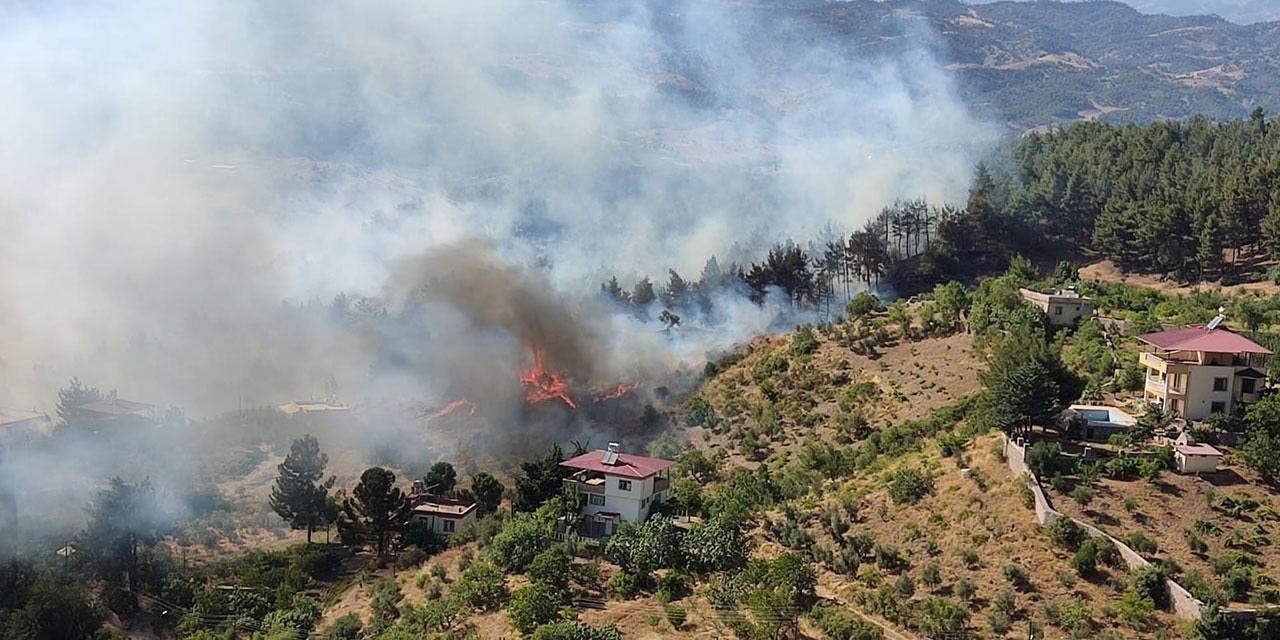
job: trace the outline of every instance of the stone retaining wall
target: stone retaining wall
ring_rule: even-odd
[[[1004,434],[1004,453],[1009,468],[1015,476],[1025,477],[1034,497],[1034,506],[1037,522],[1041,525],[1046,525],[1060,517],[1070,517],[1053,509],[1049,503],[1035,475],[1031,473],[1025,462],[1025,448],[1012,441]],[[1204,604],[1195,598],[1184,588],[1172,579],[1167,580],[1173,611],[1181,619],[1199,619],[1202,615]],[[1090,537],[1103,539],[1114,545],[1130,570],[1152,564],[1121,541],[1109,535],[1087,522],[1072,518]]]

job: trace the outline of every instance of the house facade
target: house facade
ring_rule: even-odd
[[[589,537],[608,537],[622,522],[642,522],[648,518],[655,505],[665,501],[670,484],[669,469],[674,463],[668,460],[621,453],[616,443],[610,443],[608,450],[595,450],[562,462],[561,466],[572,469],[574,473],[564,480],[565,485],[581,492],[586,498],[582,511],[583,518],[579,525],[579,534]]]
[[[460,500],[423,493],[415,493],[410,496],[412,507],[412,518],[415,522],[422,523],[428,530],[440,535],[450,535],[468,530],[474,524],[477,517],[477,504],[473,501]]]
[[[1060,290],[1045,293],[1023,288],[1018,291],[1024,300],[1040,309],[1045,315],[1052,326],[1073,326],[1082,319],[1090,317],[1094,312],[1095,306],[1093,301],[1072,289]]]
[[[1212,323],[1207,326],[1195,326],[1140,335],[1138,339],[1150,347],[1138,356],[1145,370],[1144,399],[1189,420],[1202,420],[1215,413],[1230,413],[1239,405],[1258,400],[1267,380],[1265,372],[1250,365],[1250,357],[1271,354],[1268,349],[1234,332]]]

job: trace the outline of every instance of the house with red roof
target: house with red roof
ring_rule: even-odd
[[[1139,361],[1145,368],[1144,398],[1150,402],[1160,404],[1164,409],[1190,420],[1201,420],[1215,413],[1230,413],[1239,405],[1258,400],[1267,380],[1265,371],[1254,366],[1256,360],[1272,353],[1268,349],[1237,333],[1221,326],[1221,317],[1213,323],[1151,333],[1137,337],[1149,347],[1139,355]]]
[[[598,538],[610,536],[622,522],[642,522],[648,518],[655,504],[665,501],[670,484],[669,468],[675,463],[668,460],[634,455],[620,452],[618,443],[610,443],[607,450],[595,450],[562,462],[561,466],[574,470],[565,481],[565,486],[575,488],[586,496],[578,533],[587,537]]]

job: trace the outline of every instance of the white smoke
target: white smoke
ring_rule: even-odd
[[[371,394],[379,382],[370,352],[431,352],[462,359],[480,333],[443,308],[430,330],[352,331],[321,311],[340,290],[393,300],[392,273],[416,255],[464,240],[482,238],[502,261],[542,279],[576,310],[608,274],[662,280],[668,266],[694,280],[706,257],[737,245],[753,252],[783,238],[807,239],[829,221],[851,230],[895,197],[953,198],[960,193],[993,131],[968,112],[917,26],[903,26],[905,46],[893,57],[860,58],[815,19],[826,3],[768,9],[727,2],[422,2],[406,0],[253,3],[242,0],[93,2],[68,0],[0,6],[0,127],[0,405],[51,408],[55,389],[73,375],[131,397],[206,413],[318,394],[331,374],[345,388]],[[721,315],[734,320],[706,342],[727,342],[769,325],[768,314],[743,307]],[[452,363],[435,357],[425,380],[397,380],[396,390],[447,386]],[[677,344],[635,327],[619,329],[615,353],[643,338],[647,354]],[[488,357],[521,358],[525,345],[484,335],[479,349]],[[679,343],[680,358],[708,345]]]

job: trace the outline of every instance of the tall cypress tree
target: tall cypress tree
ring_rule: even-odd
[[[331,512],[327,505],[328,493],[334,482],[333,476],[322,481],[329,457],[320,451],[318,442],[314,436],[308,434],[292,442],[290,453],[277,468],[279,474],[269,500],[272,509],[294,529],[305,529],[307,533],[307,543],[311,543],[314,530],[332,523]]]

